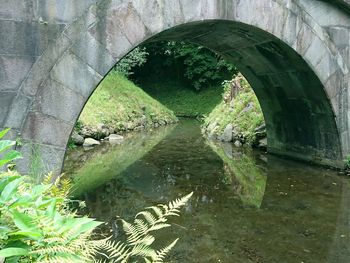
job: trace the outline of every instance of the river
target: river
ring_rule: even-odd
[[[101,220],[113,222],[117,215],[129,221],[145,207],[170,201],[193,191],[193,196],[178,218],[171,219],[172,227],[162,231],[159,236],[160,244],[164,239],[171,241],[178,237],[179,241],[169,257],[169,262],[193,263],[198,262],[259,263],[350,263],[350,182],[348,177],[338,175],[336,171],[283,159],[247,148],[236,148],[230,144],[209,142],[200,135],[200,123],[192,120],[183,120],[177,125],[142,133],[128,135],[123,144],[113,145],[106,143],[89,150],[78,148],[68,152],[65,163],[65,172],[71,175],[75,184],[75,192],[87,205],[85,213]]]

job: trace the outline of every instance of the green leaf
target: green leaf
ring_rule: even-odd
[[[16,256],[21,256],[26,255],[30,252],[26,249],[20,248],[7,248],[0,250],[0,257],[6,258]]]
[[[33,223],[33,219],[29,216],[23,213],[21,213],[15,210],[12,211],[13,219],[13,220],[16,226],[22,231],[27,232],[31,232],[36,229]]]
[[[20,154],[18,151],[12,150],[14,151],[11,151],[7,153],[6,153],[4,157],[0,159],[0,166],[4,166],[3,165],[12,161],[16,159],[22,158],[21,152]]]
[[[6,128],[8,129],[5,129],[1,131],[0,132],[0,140],[6,133],[7,135],[7,133],[10,129],[11,128]]]
[[[5,140],[1,140],[0,143],[0,152],[2,152],[11,147],[14,146],[16,142],[15,141]]]
[[[0,194],[8,184],[13,181],[19,178],[21,178],[21,176],[17,175],[13,176],[8,176],[1,179],[0,180]]]
[[[42,238],[42,234],[38,232],[30,231],[16,231],[18,232],[13,232],[8,235],[11,236],[23,236],[28,237],[35,240]]]
[[[1,193],[0,198],[0,202],[4,202],[3,203],[9,200],[16,191],[20,183],[22,182],[23,178],[19,178],[15,180],[6,185],[2,192]]]

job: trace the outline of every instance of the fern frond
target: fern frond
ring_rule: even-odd
[[[131,251],[131,255],[134,256],[139,256],[145,258],[151,258],[152,260],[157,257],[157,252],[153,249],[146,245],[140,244],[133,246],[133,247]]]
[[[103,256],[108,260],[113,259],[113,262],[122,262],[126,261],[131,256],[131,252],[127,245],[122,243],[123,242],[115,242],[111,240],[111,237],[105,239],[96,241],[91,241],[91,246],[95,248],[96,253]],[[102,252],[100,251],[104,251],[108,254],[107,255]]]
[[[164,259],[171,250],[176,244],[178,242],[179,238],[178,238],[172,242],[172,243],[165,247],[161,249],[156,252],[157,254],[156,258],[154,259],[153,263],[159,263],[163,262]]]

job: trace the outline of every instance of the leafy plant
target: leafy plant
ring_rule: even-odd
[[[234,65],[224,60],[223,57],[202,46],[186,42],[166,41],[168,42],[157,42],[144,45],[149,55],[144,67],[137,70],[136,71],[135,75],[152,75],[156,72],[157,75],[172,75],[176,74],[178,79],[184,78],[188,80],[194,89],[198,91],[211,85],[215,85],[222,82],[225,79],[231,79],[237,71]]]
[[[148,53],[145,48],[143,48],[137,47],[127,55],[123,58],[116,64],[115,69],[118,72],[126,76],[133,74],[133,68],[137,66],[141,66],[146,63]]]
[[[93,239],[93,231],[103,223],[91,218],[79,216],[69,208],[70,200],[66,197],[70,188],[70,183],[64,180],[51,183],[52,175],[48,176],[41,185],[34,185],[29,178],[12,172],[0,175],[0,258],[6,258],[6,262],[45,262],[49,263],[58,262],[133,262],[137,259],[142,259],[146,262],[161,262],[176,243],[177,239],[165,248],[159,249],[151,248],[155,238],[151,233],[160,229],[170,226],[167,222],[167,217],[179,214],[178,209],[186,203],[192,194],[176,200],[166,205],[160,205],[149,208],[137,215],[133,224],[122,221],[127,237],[126,242],[115,241],[111,238],[97,240]]]
[[[16,142],[11,140],[0,140],[0,154],[4,154],[3,155],[0,159],[0,167],[5,165],[13,161],[14,160],[21,158],[21,154],[17,151],[15,150],[11,150],[12,147],[16,145]],[[1,139],[7,134],[10,129],[7,129],[0,131],[0,139]]]
[[[67,209],[67,201],[65,198],[52,196],[52,191],[55,187],[54,184],[47,184],[35,185],[30,183],[27,177],[14,174],[7,174],[0,179],[0,216],[1,220],[0,245],[0,257],[8,258],[9,262],[91,262],[91,255],[94,251],[89,245],[89,238],[93,230],[102,223],[86,217],[77,217],[75,213]]]

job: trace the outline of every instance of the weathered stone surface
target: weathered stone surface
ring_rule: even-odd
[[[84,137],[83,137],[76,132],[74,130],[73,132],[70,138],[71,138],[72,142],[76,145],[83,145],[85,140],[84,141]]]
[[[34,109],[43,113],[47,115],[53,116],[65,121],[75,123],[77,119],[86,100],[82,95],[75,92],[65,87],[59,83],[50,79],[42,85],[39,90],[37,95],[37,99],[34,103]]]
[[[85,147],[90,147],[98,145],[100,145],[100,142],[92,138],[85,138],[83,145]]]
[[[110,134],[108,138],[109,142],[112,144],[119,144],[123,142],[124,141],[124,137],[120,135],[116,134]]]
[[[19,129],[21,128],[27,114],[30,106],[31,104],[31,100],[26,96],[22,94],[18,94],[12,102],[7,117],[5,124],[6,127],[10,127],[12,128]]]
[[[67,144],[69,136],[73,127],[73,125],[57,119],[53,117],[45,115],[41,113],[29,112],[26,122],[23,129],[22,136],[25,140],[29,141],[38,142],[45,144],[64,148]]]
[[[235,147],[239,147],[237,148],[242,147],[242,143],[238,140],[237,139],[234,143]]]
[[[17,90],[23,80],[24,80],[33,64],[36,58],[32,57],[7,56],[0,56],[0,81],[2,90]]]
[[[101,75],[103,76],[108,73],[108,72],[117,62],[115,58],[113,58],[109,51],[94,38],[89,34],[91,33],[86,33],[76,42],[72,48],[73,53],[75,54],[84,61],[92,68]]]
[[[225,128],[223,134],[218,138],[221,140],[225,142],[228,142],[232,141],[233,126],[232,124],[228,124]]]
[[[143,41],[170,40],[185,40],[204,45],[232,60],[252,85],[257,95],[266,119],[269,147],[271,152],[308,160],[319,160],[323,163],[337,162],[350,153],[349,108],[349,66],[350,61],[349,44],[350,12],[338,6],[348,7],[348,0],[341,0],[324,2],[320,1],[231,0],[223,1],[206,0],[190,1],[171,0],[167,1],[92,0],[84,1],[24,0],[4,1],[0,13],[0,126],[6,125],[18,129],[26,138],[47,146],[51,151],[65,149],[71,127],[81,108],[96,86],[112,65]],[[132,128],[145,126],[143,123],[132,123]]]
[[[4,123],[7,117],[7,115],[9,111],[16,94],[12,92],[2,92],[0,98],[0,112],[4,114],[0,114],[0,126],[4,127]],[[9,127],[11,127],[10,125]]]
[[[39,144],[34,143],[30,141],[24,144],[24,145],[20,150],[23,156],[23,158],[16,161],[17,164],[16,169],[22,174],[27,174],[29,170],[27,169],[32,167],[32,159],[38,159],[35,169],[43,175],[45,175],[50,172],[52,172],[57,175],[61,174],[62,165],[62,161],[64,157],[65,153],[65,148],[63,149],[59,147],[55,147],[51,145]]]
[[[72,53],[68,52],[63,57],[55,66],[52,71],[51,76],[53,79],[63,84],[67,87],[82,95],[87,98],[89,97],[93,90],[102,78],[103,77],[96,72]]]
[[[91,4],[95,2],[94,0],[75,1],[69,0],[61,0],[58,2],[54,0],[39,0],[37,5],[38,9],[37,14],[38,12],[38,17],[41,17],[43,21],[50,23],[66,23],[73,22],[76,18],[81,16],[87,9]]]

